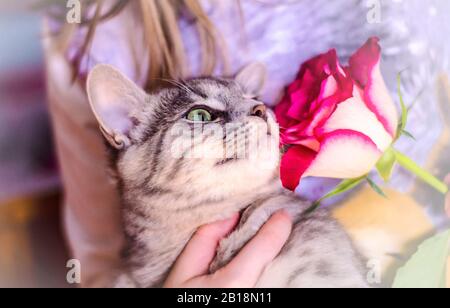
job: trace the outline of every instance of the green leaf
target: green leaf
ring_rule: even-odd
[[[366,180],[367,175],[365,175],[359,178],[344,180],[334,189],[328,193],[322,198],[318,201],[324,201],[324,200],[338,195],[348,191],[354,188],[360,184],[365,178]]]
[[[312,206],[306,210],[305,214],[309,214],[313,212],[318,208],[320,207],[322,202],[325,200],[338,195],[346,192],[354,188],[367,178],[367,175],[361,176],[363,177],[352,179],[344,180],[339,184],[331,191],[321,198],[315,202],[314,202]]]
[[[381,196],[387,199],[387,196],[381,188],[374,182],[368,177],[366,179],[369,184],[373,190]]]
[[[434,188],[442,194],[446,194],[448,191],[447,185],[426,171],[411,159],[405,155],[395,150],[394,151],[397,162],[404,168],[420,178],[423,181]]]
[[[394,150],[390,147],[386,151],[378,162],[376,166],[376,168],[380,175],[386,183],[389,181],[392,175],[393,168],[396,162],[396,159]]]
[[[450,247],[450,230],[435,236],[421,244],[417,251],[407,263],[405,266],[398,270],[393,287],[396,288],[444,288],[446,283],[446,267],[448,259]]]
[[[401,133],[403,134],[401,135],[404,135],[414,140],[415,141],[417,141],[417,139],[409,132],[405,130],[404,129]]]
[[[323,200],[319,201],[315,201],[312,205],[312,206],[308,208],[305,212],[306,215],[308,215],[312,213],[316,210],[321,206],[321,203]]]
[[[400,102],[401,108],[401,118],[399,124],[397,135],[397,140],[401,135],[402,133],[405,129],[407,124],[408,114],[408,109],[406,106],[401,89],[401,74],[397,74],[397,90]]]

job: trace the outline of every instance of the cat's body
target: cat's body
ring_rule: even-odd
[[[242,212],[241,220],[237,229],[221,242],[216,258],[211,266],[212,272],[229,262],[235,255],[258,231],[271,215],[280,210],[286,210],[294,219],[294,228],[290,238],[280,254],[266,269],[257,283],[257,287],[366,287],[363,265],[348,236],[326,210],[318,210],[308,216],[304,213],[311,205],[281,187],[278,173],[279,155],[277,126],[273,118],[254,97],[263,84],[263,71],[259,65],[254,65],[241,73],[236,80],[207,78],[194,80],[148,95],[111,67],[101,66],[93,71],[88,81],[88,91],[91,104],[107,140],[117,150],[116,167],[124,202],[123,215],[128,244],[125,256],[128,271],[114,283],[118,286],[157,287],[162,285],[176,259],[196,230],[202,225],[230,217],[233,213]]]
[[[140,214],[131,208],[125,209],[124,214],[127,218],[125,223],[130,242],[128,260],[134,281],[139,287],[161,286],[175,260],[193,233],[203,224],[228,217],[233,213],[243,208],[247,208],[238,227],[227,239],[223,240],[211,268],[212,272],[224,265],[254,236],[257,231],[275,211],[285,209],[297,219],[291,237],[280,254],[266,270],[258,282],[257,287],[361,287],[365,286],[362,264],[345,233],[337,223],[331,219],[326,210],[318,210],[303,222],[300,215],[310,206],[292,194],[279,188],[277,184],[272,184],[273,191],[261,189],[262,193],[221,202],[205,203],[191,214],[182,213],[178,214],[164,212],[152,217],[152,221],[146,222],[149,216]],[[228,209],[219,214],[204,212],[205,208]],[[128,276],[117,285],[129,286]],[[150,198],[155,204],[163,206],[167,203]]]

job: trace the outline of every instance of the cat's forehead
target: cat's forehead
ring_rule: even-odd
[[[208,97],[215,97],[223,93],[227,93],[228,92],[232,94],[237,94],[241,93],[240,88],[234,80],[230,79],[208,78],[198,78],[187,81],[187,85],[194,90],[200,92],[203,96]]]
[[[233,80],[229,79],[207,78],[197,78],[185,82],[181,85],[176,87],[176,97],[187,104],[204,103],[209,105],[212,104],[212,107],[218,109],[225,109],[232,108],[237,100],[243,97],[243,92],[237,83]]]
[[[204,78],[202,79],[196,79],[192,80],[187,83],[188,87],[193,90],[188,94],[194,97],[199,97],[203,99],[211,102],[216,101],[225,104],[228,108],[230,104],[232,105],[235,100],[243,95],[241,89],[234,80],[228,79]]]

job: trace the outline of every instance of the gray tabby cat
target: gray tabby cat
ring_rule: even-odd
[[[244,69],[235,79],[200,78],[148,94],[111,66],[99,65],[92,71],[88,79],[87,89],[91,106],[105,137],[114,150],[114,162],[123,199],[123,217],[128,243],[125,258],[129,273],[117,279],[115,286],[158,287],[162,285],[176,259],[196,230],[202,225],[227,218],[239,211],[243,212],[238,228],[220,244],[211,272],[226,264],[256,233],[272,214],[281,209],[288,211],[295,221],[292,235],[280,254],[266,269],[257,283],[257,287],[367,287],[360,258],[346,234],[326,210],[320,209],[309,215],[303,214],[311,205],[282,188],[279,179],[279,166],[278,127],[273,116],[256,98],[264,83],[266,74],[264,65],[254,64]]]

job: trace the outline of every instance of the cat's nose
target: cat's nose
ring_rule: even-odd
[[[259,104],[255,106],[254,106],[251,111],[250,114],[252,116],[259,117],[263,119],[266,119],[267,117],[267,107],[263,104]]]

